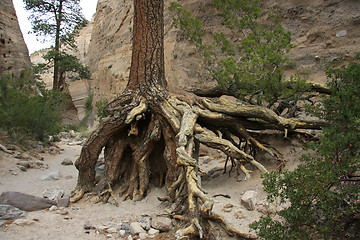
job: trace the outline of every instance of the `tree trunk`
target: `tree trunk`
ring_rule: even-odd
[[[56,53],[55,57],[54,58],[54,63],[53,82],[53,90],[57,90],[60,89],[61,85],[59,79],[59,77],[60,73],[58,56],[60,48],[60,36],[62,17],[62,1],[60,1],[59,4],[58,9],[55,9],[54,12],[56,20],[56,25],[55,44],[54,49]]]
[[[133,41],[132,58],[129,81],[127,86],[127,90],[140,91],[143,96],[150,94],[152,96],[157,95],[161,92],[163,92],[167,85],[165,77],[164,64],[164,41],[163,0],[144,0],[134,0],[134,16]]]
[[[225,96],[209,99],[188,93],[178,94],[167,91],[164,68],[163,0],[134,0],[135,15],[134,17],[133,48],[129,82],[124,92],[104,109],[106,117],[91,134],[84,144],[80,155],[75,164],[79,172],[77,186],[72,195],[72,203],[80,200],[86,192],[95,191],[105,203],[111,196],[117,205],[116,197],[111,189],[116,185],[121,186],[120,195],[136,200],[141,200],[147,193],[151,182],[160,187],[165,186],[168,196],[160,199],[172,202],[177,205],[171,216],[186,227],[177,231],[177,235],[196,235],[202,238],[208,238],[211,233],[207,221],[215,221],[222,225],[228,233],[246,239],[254,239],[253,235],[240,232],[212,209],[214,202],[201,188],[200,174],[201,170],[198,164],[198,157],[201,144],[223,151],[246,175],[247,179],[251,174],[245,169],[246,164],[252,164],[262,172],[266,172],[265,167],[255,160],[255,151],[262,151],[279,160],[280,156],[266,147],[253,137],[247,130],[272,129],[290,131],[300,128],[319,128],[325,123],[282,118],[269,109],[250,105]],[[95,168],[101,150],[104,150],[105,164],[105,175],[97,182]],[[241,140],[245,144],[235,143],[234,136]]]

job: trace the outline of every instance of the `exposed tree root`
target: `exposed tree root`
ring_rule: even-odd
[[[218,149],[225,153],[231,161],[232,167],[236,168],[239,174],[239,168],[245,175],[245,180],[250,179],[250,171],[245,168],[245,164],[251,164],[262,172],[267,172],[266,168],[256,160],[256,152],[263,151],[279,161],[280,156],[254,138],[248,130],[275,129],[287,130],[291,131],[298,128],[318,128],[325,123],[299,120],[294,118],[288,119],[280,117],[271,110],[257,106],[253,106],[225,97],[210,99],[194,96],[189,97],[172,95],[156,98],[146,98],[136,92],[126,92],[117,99],[109,104],[105,111],[107,117],[90,136],[84,145],[76,165],[79,171],[78,185],[73,193],[72,202],[78,201],[87,192],[91,192],[96,188],[101,189],[100,194],[106,202],[111,197],[117,202],[111,187],[119,183],[121,188],[120,192],[125,199],[141,200],[146,196],[151,182],[160,187],[165,186],[168,196],[158,200],[175,202],[176,206],[171,215],[185,224],[185,228],[179,229],[176,234],[180,236],[192,234],[205,239],[207,235],[207,221],[219,222],[230,235],[236,235],[244,239],[255,239],[253,235],[241,232],[234,227],[218,214],[213,212],[214,200],[202,189],[200,176],[202,172],[198,164],[199,151],[202,144],[214,149]],[[105,156],[105,177],[99,183],[95,184],[95,165],[99,155],[104,148]]]

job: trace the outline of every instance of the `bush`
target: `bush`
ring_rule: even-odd
[[[202,21],[192,16],[191,12],[186,10],[178,3],[172,2],[169,9],[175,12],[174,24],[182,30],[189,39],[193,41],[205,61],[207,70],[225,92],[252,104],[265,105],[271,109],[277,102],[292,103],[298,101],[301,95],[310,89],[306,83],[298,74],[291,76],[290,80],[285,80],[285,69],[293,63],[285,55],[294,47],[291,43],[291,33],[282,26],[278,16],[273,13],[262,11],[258,0],[213,0],[213,4],[222,18],[222,25],[227,28],[226,32],[230,32],[236,36],[231,38],[223,32],[213,33],[206,32],[206,36],[212,35],[213,39],[205,41]]]
[[[0,124],[2,128],[12,135],[27,135],[42,141],[48,136],[56,134],[61,130],[60,115],[63,98],[62,93],[55,91],[46,90],[43,85],[35,81],[30,70],[26,69],[21,72],[20,77],[17,77],[9,74],[0,76]]]
[[[275,172],[268,174],[263,181],[265,191],[269,193],[269,200],[274,201],[277,197],[282,203],[289,201],[291,206],[278,212],[280,220],[270,217],[265,217],[251,225],[261,239],[360,239],[360,180],[360,133],[360,64],[355,61],[346,65],[329,67],[327,73],[330,80],[328,84],[331,90],[331,95],[323,98],[323,104],[312,108],[312,113],[322,117],[329,121],[330,125],[324,128],[319,142],[311,144],[312,149],[316,151],[316,155],[306,155],[302,157],[303,164],[292,172],[285,170],[279,173]],[[360,54],[355,58],[360,61]]]
[[[97,108],[97,117],[100,122],[104,117],[105,119],[104,108],[108,105],[109,101],[106,99],[101,99],[95,103],[95,107]]]

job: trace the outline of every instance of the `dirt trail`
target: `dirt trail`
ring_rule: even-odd
[[[30,225],[20,226],[13,224],[4,224],[0,229],[0,239],[62,239],[66,240],[77,239],[115,239],[115,234],[100,234],[95,230],[86,231],[83,226],[87,221],[98,229],[115,227],[120,227],[123,222],[139,221],[146,216],[151,216],[157,213],[164,213],[165,209],[171,207],[167,204],[160,202],[156,197],[166,195],[165,189],[158,189],[153,187],[151,191],[143,201],[135,202],[129,200],[123,201],[118,197],[119,207],[109,203],[105,204],[99,203],[95,205],[93,199],[87,198],[66,208],[67,214],[63,215],[58,211],[45,210],[28,213],[26,219]],[[254,170],[251,179],[246,181],[237,181],[235,172],[231,172],[231,177],[227,174],[222,174],[222,170],[214,171],[223,167],[225,156],[218,152],[205,152],[201,158],[201,167],[206,172],[211,170],[215,173],[210,177],[203,179],[202,184],[210,196],[217,194],[227,195],[231,198],[220,196],[214,197],[215,201],[214,210],[220,212],[233,224],[244,231],[248,230],[248,224],[263,215],[259,210],[267,195],[263,192],[259,170]],[[19,160],[10,155],[0,151],[0,192],[7,191],[17,191],[39,196],[48,188],[60,188],[68,194],[75,188],[77,179],[77,171],[74,165],[68,166],[60,165],[65,158],[75,161],[81,150],[81,146],[70,144],[66,142],[61,142],[57,145],[64,150],[58,155],[43,154],[44,163],[48,165],[49,169],[29,169],[25,172],[19,170],[16,164]],[[258,210],[248,211],[241,204],[240,199],[243,193],[248,190],[255,190],[257,194]],[[283,154],[292,159],[290,165],[294,165],[293,161],[303,152],[300,147],[295,151],[289,142],[282,147]],[[62,173],[62,178],[58,180],[41,180],[43,176],[57,170]],[[274,169],[277,163],[273,161],[265,161],[265,165],[270,169]],[[226,204],[233,205],[229,212],[223,210]],[[244,175],[240,175],[238,179],[243,179]]]

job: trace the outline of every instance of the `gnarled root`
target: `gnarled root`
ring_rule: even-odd
[[[119,207],[119,204],[111,187],[110,183],[108,183],[108,188],[104,191],[102,193],[101,192],[99,197],[101,197],[103,202],[106,203],[107,203],[110,197],[113,199],[115,207]]]
[[[278,116],[270,110],[257,106],[250,106],[237,100],[230,100],[225,97],[211,100],[194,96],[190,98],[172,95],[163,96],[149,99],[137,92],[126,92],[117,99],[109,104],[105,110],[107,117],[90,136],[85,143],[80,156],[76,163],[79,173],[78,184],[71,201],[75,202],[82,198],[85,193],[95,189],[95,166],[100,153],[104,148],[105,162],[105,177],[97,186],[101,188],[103,197],[107,200],[111,197],[117,202],[112,189],[116,184],[120,184],[120,193],[127,199],[140,200],[146,196],[151,181],[160,187],[165,186],[168,196],[159,200],[174,202],[175,206],[172,214],[176,220],[183,221],[186,227],[177,231],[177,235],[196,235],[202,238],[207,238],[208,221],[214,221],[220,224],[231,235],[236,235],[245,239],[255,239],[253,235],[241,232],[219,215],[213,212],[214,201],[201,187],[201,171],[198,161],[200,144],[219,150],[225,153],[235,167],[237,171],[241,170],[245,175],[245,180],[250,178],[250,171],[245,168],[245,164],[251,164],[262,172],[267,172],[266,168],[256,160],[256,151],[263,151],[276,159],[280,158],[276,152],[265,146],[258,140],[253,137],[247,129],[256,130],[272,129],[291,130],[298,128],[318,128],[322,123],[283,118]]]

